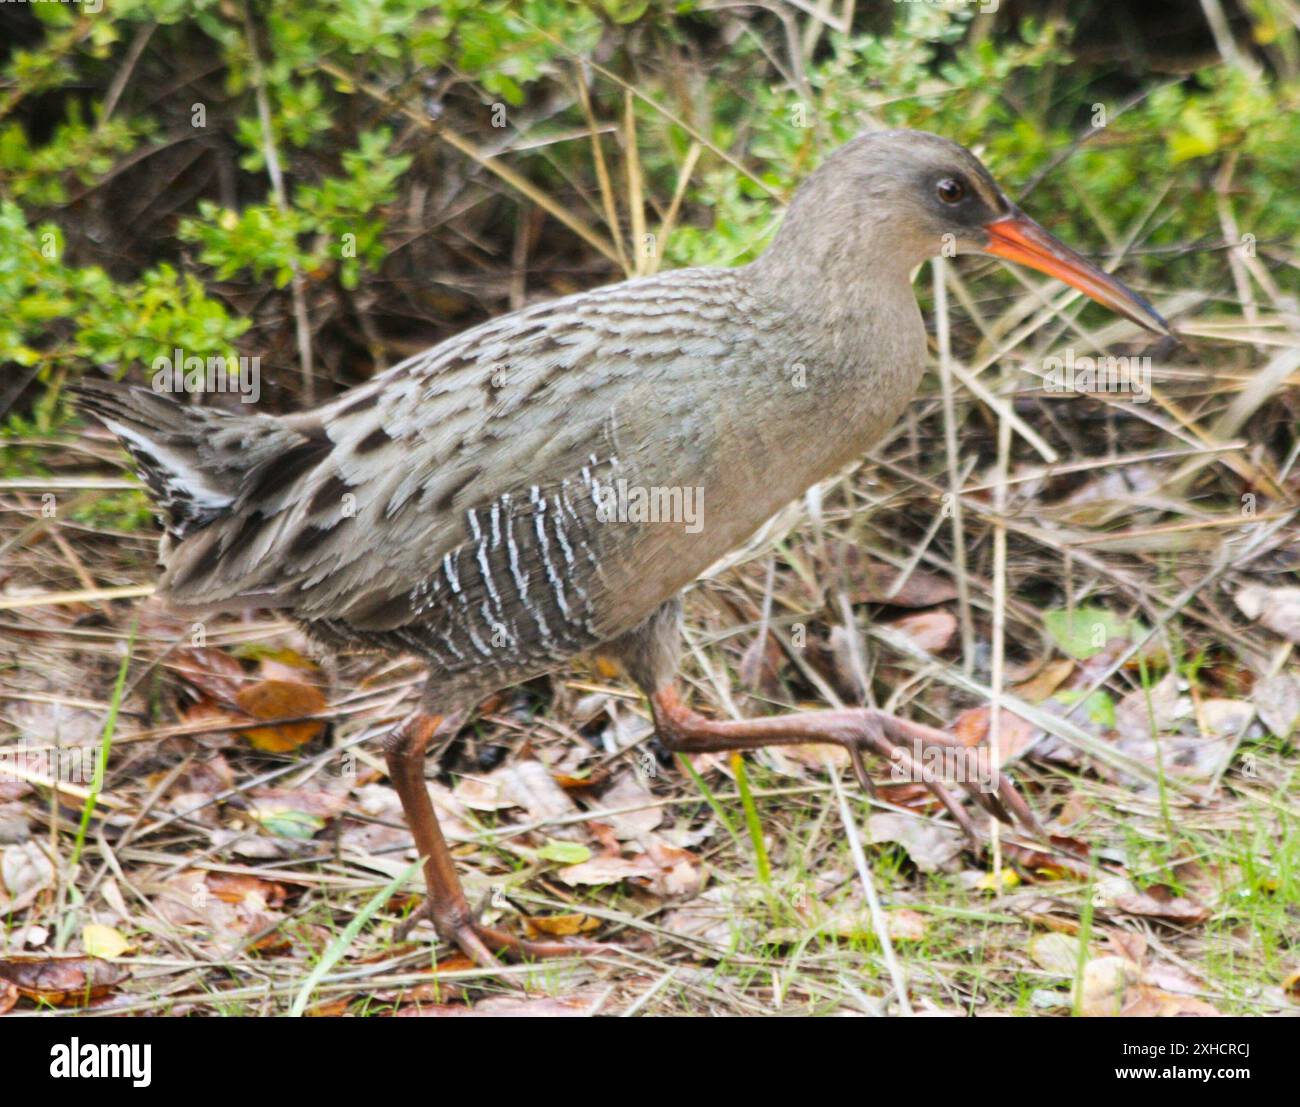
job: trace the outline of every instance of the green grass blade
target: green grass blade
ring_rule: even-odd
[[[84,805],[70,863],[73,867],[78,863],[83,850],[90,820],[102,788],[121,701],[124,694],[126,677],[133,654],[133,648],[138,626],[138,618],[133,621],[128,634],[126,649],[115,684],[103,730],[92,783]]]
[[[341,958],[363,927],[389,898],[411,877],[422,863],[422,859],[418,859],[396,876],[368,902],[362,910],[356,914],[343,931],[326,950],[319,961],[308,975],[296,996],[289,1012],[289,1017],[301,1017],[316,986]]]

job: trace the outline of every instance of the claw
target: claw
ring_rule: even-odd
[[[939,746],[964,750],[969,748],[954,736],[940,730],[885,714],[873,712],[864,717],[862,729],[855,738],[846,738],[843,744],[849,749],[855,773],[865,790],[872,790],[861,764],[861,747],[866,745],[887,758],[901,761],[913,778],[921,780],[947,810],[975,845],[982,845],[984,838],[967,813],[932,771],[916,762],[909,748],[909,743],[918,742],[923,746]],[[977,804],[991,815],[1009,826],[1018,824],[1038,838],[1046,838],[1039,822],[1007,777],[996,770],[994,791],[985,791],[973,782],[964,781],[963,786]]]

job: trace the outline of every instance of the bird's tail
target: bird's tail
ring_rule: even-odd
[[[138,474],[161,513],[169,538],[175,543],[227,514],[238,499],[249,474],[301,441],[301,436],[273,417],[259,414],[236,414],[214,408],[190,406],[165,393],[105,381],[83,380],[72,389],[78,406],[96,417],[121,441],[136,463]]]

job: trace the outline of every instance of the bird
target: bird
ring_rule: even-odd
[[[1010,201],[974,154],[942,136],[911,130],[875,130],[837,147],[796,189],[769,246],[747,265],[670,270],[535,303],[468,329],[309,410],[280,415],[195,406],[170,393],[104,379],[81,382],[77,402],[121,440],[162,517],[160,595],[182,615],[271,608],[326,647],[415,656],[428,668],[417,708],[385,737],[385,761],[422,862],[427,896],[418,914],[477,963],[574,952],[574,941],[532,942],[482,922],[468,904],[429,796],[423,758],[433,739],[452,735],[487,696],[592,654],[615,660],[644,694],[661,744],[673,752],[744,751],[771,744],[834,743],[846,748],[865,788],[864,751],[890,756],[917,774],[970,836],[978,835],[971,816],[914,755],[961,745],[950,733],[865,706],[717,720],[689,707],[676,687],[684,589],[788,504],[868,451],[897,422],[918,386],[926,362],[926,330],[911,282],[917,266],[936,255],[986,254],[1043,271],[1156,334],[1174,333],[1149,302],[1053,237]],[[1001,775],[988,791],[966,785],[975,801],[1001,820],[1042,838],[1043,826],[1011,782]]]

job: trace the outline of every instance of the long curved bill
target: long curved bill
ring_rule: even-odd
[[[1147,300],[1076,253],[1019,210],[1013,208],[1011,214],[984,225],[989,241],[984,252],[1028,266],[1068,283],[1095,301],[1154,332],[1173,337],[1172,329]]]

